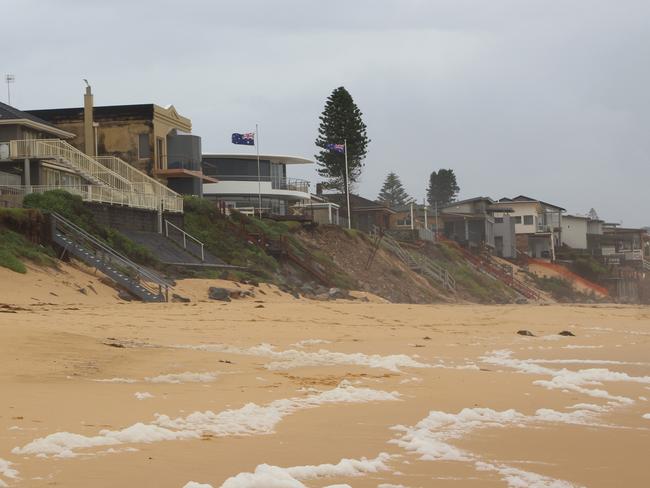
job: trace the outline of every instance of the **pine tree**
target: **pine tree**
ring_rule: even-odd
[[[594,208],[591,208],[589,212],[588,213],[588,217],[593,220],[599,220],[599,218],[597,212]]]
[[[333,152],[327,149],[327,144],[343,144],[346,140],[347,146],[349,181],[350,185],[357,182],[361,174],[369,140],[366,133],[366,126],[362,119],[362,113],[356,105],[352,97],[343,86],[335,89],[326,101],[325,107],[320,117],[320,125],[315,143],[321,150],[315,157],[319,166],[317,170],[319,175],[327,180],[326,186],[345,192],[345,163],[344,154]]]
[[[392,208],[397,207],[402,207],[410,204],[413,200],[406,192],[399,178],[395,173],[391,172],[387,176],[377,198],[377,201],[386,205]]]
[[[429,186],[427,190],[427,199],[430,205],[432,206],[437,203],[437,205],[445,205],[455,200],[460,189],[457,183],[456,177],[453,169],[440,169],[438,172],[434,171],[431,173]]]

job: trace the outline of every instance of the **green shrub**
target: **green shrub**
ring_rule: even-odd
[[[11,230],[0,228],[0,266],[5,267],[19,273],[25,273],[27,270],[20,258],[29,260],[39,265],[55,266],[55,261],[53,258],[53,251],[48,248],[44,248],[31,243],[21,235]]]
[[[577,274],[591,281],[598,281],[604,278],[608,275],[608,269],[591,256],[581,256],[575,258],[572,264],[571,269]]]
[[[564,279],[557,277],[540,277],[533,274],[533,278],[539,288],[551,294],[553,298],[561,302],[581,302],[589,300],[597,300],[594,294],[589,295],[575,290],[570,282]]]
[[[84,205],[81,196],[71,194],[63,190],[53,190],[48,192],[28,194],[25,198],[23,204],[26,208],[37,209],[46,212],[55,212],[80,227],[87,232],[103,240],[106,244],[139,264],[155,267],[161,267],[160,263],[154,254],[145,247],[134,242],[117,230],[99,225],[94,220],[94,214]]]

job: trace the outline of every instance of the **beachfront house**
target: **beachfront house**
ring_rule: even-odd
[[[555,249],[562,245],[562,220],[565,209],[556,205],[526,196],[521,195],[513,198],[501,198],[494,206],[494,216],[503,218],[507,215],[514,219],[516,238],[516,245],[517,253],[534,258],[549,260],[555,260]]]
[[[639,228],[625,228],[613,223],[603,223],[602,228],[603,232],[599,235],[591,235],[589,239],[589,249],[594,256],[601,260],[604,264],[609,265],[629,267],[641,270],[650,271],[650,264],[646,259],[644,255],[644,244],[647,238],[647,233],[645,229]]]
[[[94,106],[92,90],[87,86],[83,107],[30,110],[30,114],[46,121],[51,124],[75,136],[69,141],[74,147],[91,157],[103,156],[117,158],[138,170],[159,181],[177,193],[184,194],[200,195],[205,177],[201,171],[201,137],[191,134],[192,126],[190,119],[183,116],[172,106],[163,107],[153,104]]]
[[[150,227],[159,227],[161,214],[170,219],[174,219],[184,210],[181,196],[146,174],[113,156],[97,156],[95,146],[90,143],[86,154],[86,145],[76,142],[77,134],[40,117],[31,112],[22,111],[0,102],[0,206],[21,206],[24,198],[28,194],[60,189],[81,197],[95,213],[96,217],[106,223],[116,221],[131,221],[151,223]],[[79,149],[75,144],[80,145],[84,150]]]
[[[244,212],[257,211],[261,203],[262,211],[273,215],[290,215],[294,207],[299,208],[309,204],[311,198],[308,180],[289,177],[286,169],[291,166],[313,164],[312,160],[303,157],[266,154],[259,155],[259,171],[257,154],[231,154],[213,153],[202,155],[202,173],[214,180],[203,184],[203,194],[205,198],[220,202],[228,208],[234,208]]]
[[[597,237],[603,234],[603,227],[604,221],[586,216],[574,215],[563,215],[561,227],[562,229],[562,244],[569,248],[579,250],[586,250],[590,249],[589,241],[598,242]]]
[[[36,116],[6,104],[0,102],[0,206],[20,206],[25,194],[34,191],[38,191],[43,187],[56,187],[82,185],[90,183],[83,176],[73,171],[60,159],[44,157],[33,157],[30,153],[30,146],[36,145],[38,140],[69,140],[75,136],[72,132],[63,130]]]
[[[351,226],[356,229],[366,232],[371,232],[377,229],[389,229],[391,218],[395,213],[395,211],[383,203],[376,202],[352,193],[350,195],[350,202]],[[341,225],[346,225],[348,216],[346,195],[342,193],[324,193],[320,196],[339,206],[340,218]]]
[[[453,202],[443,206],[439,209],[439,217],[444,237],[455,241],[462,246],[475,251],[484,250],[505,258],[515,258],[514,245],[515,241],[514,222],[509,215],[509,209],[503,206],[495,207],[495,202],[490,198],[481,196]],[[495,211],[499,212],[500,217],[495,217]]]

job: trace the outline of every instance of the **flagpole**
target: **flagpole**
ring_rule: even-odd
[[[262,219],[262,209],[261,186],[261,176],[260,167],[259,144],[258,125],[256,122],[255,129],[255,142],[257,157],[257,162],[258,184],[258,198],[259,218]]]
[[[349,178],[348,164],[347,147],[347,141],[348,140],[344,139],[344,143],[345,165],[345,176],[346,198],[347,202],[348,224],[348,229],[351,229],[351,220],[350,201]]]

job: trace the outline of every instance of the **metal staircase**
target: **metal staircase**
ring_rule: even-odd
[[[416,253],[410,253],[401,246],[397,240],[387,234],[383,234],[382,240],[386,247],[395,254],[412,270],[442,284],[446,288],[452,291],[456,290],[456,283],[455,279],[446,269],[429,259]]]
[[[117,284],[146,302],[163,302],[167,301],[171,284],[153,272],[131,261],[68,220],[55,213],[51,213],[51,229],[53,241],[70,254],[81,260],[86,264],[99,270]]]

